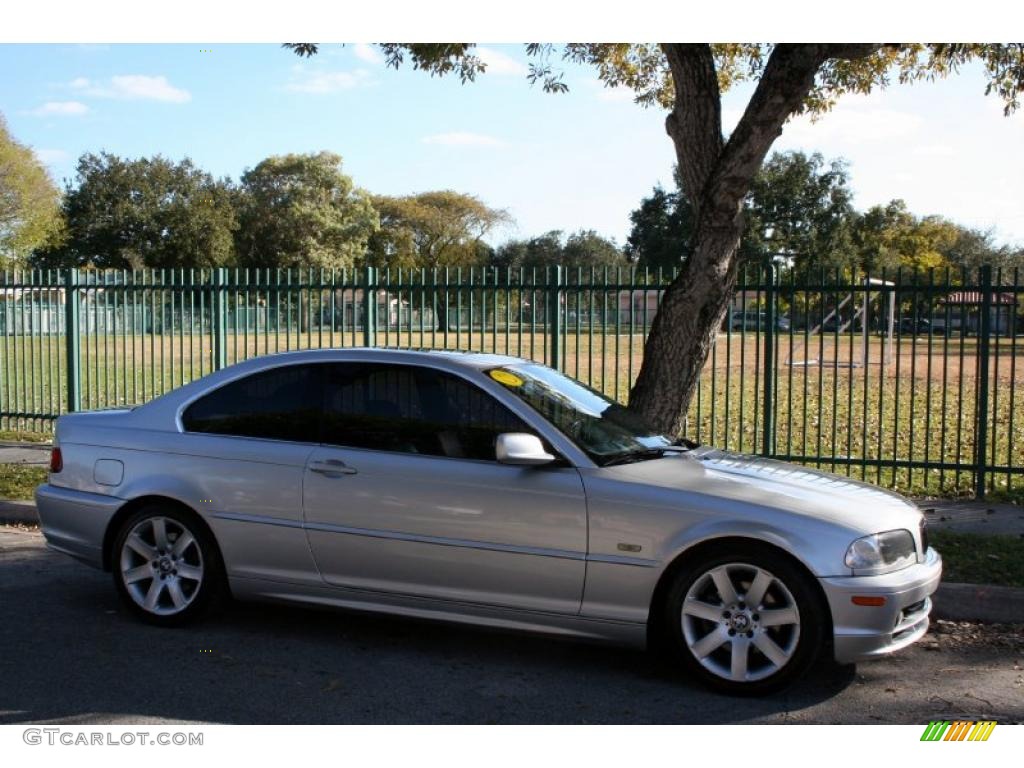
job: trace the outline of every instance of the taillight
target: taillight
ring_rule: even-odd
[[[54,473],[58,473],[62,471],[63,467],[62,453],[60,447],[55,446],[51,448],[49,472]]]

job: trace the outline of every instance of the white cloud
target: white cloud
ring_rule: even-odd
[[[366,85],[371,82],[370,73],[364,69],[359,69],[351,71],[326,71],[308,70],[303,67],[294,68],[295,76],[286,86],[287,90],[299,92],[323,94],[352,89]]]
[[[153,77],[141,75],[126,75],[112,77],[111,82],[117,96],[130,99],[145,99],[177,103],[183,103],[188,101],[192,98],[188,91],[172,86],[164,76]]]
[[[506,143],[496,137],[469,132],[450,132],[428,136],[421,139],[422,143],[426,144],[448,146],[478,146],[495,147],[502,146]]]
[[[637,94],[631,89],[625,86],[608,87],[604,86],[598,94],[598,98],[603,101],[610,102],[633,102]]]
[[[41,106],[30,112],[30,114],[41,116],[79,116],[87,114],[89,110],[88,106],[78,101],[60,101],[58,102],[46,102]]]
[[[879,92],[865,96],[849,95],[842,98],[833,110],[819,117],[814,122],[809,116],[799,116],[790,121],[783,129],[783,139],[789,144],[819,144],[827,142],[841,142],[845,144],[861,144],[895,140],[921,134],[925,120],[919,115],[886,106],[885,95]]]
[[[508,75],[525,75],[528,71],[526,66],[519,61],[499,51],[479,45],[474,53],[486,64],[486,70],[487,74]]]
[[[112,76],[106,83],[95,82],[83,77],[76,78],[69,83],[71,88],[96,97],[130,100],[148,100],[172,103],[184,103],[191,100],[191,94],[186,90],[173,86],[165,76],[131,75]]]
[[[591,89],[599,100],[607,102],[633,102],[636,95],[633,90],[625,86],[608,87],[600,80],[596,78],[590,78],[585,81],[587,87]]]
[[[934,157],[949,157],[954,155],[955,151],[953,147],[947,144],[935,143],[915,146],[912,151],[914,155]]]
[[[368,44],[360,43],[353,46],[353,53],[358,59],[369,64],[381,64],[384,60],[382,54],[373,46]]]
[[[36,157],[42,162],[46,164],[56,164],[65,161],[69,156],[68,152],[60,149],[51,149],[43,148],[34,150]]]

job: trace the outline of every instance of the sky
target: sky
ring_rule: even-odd
[[[0,108],[14,137],[33,147],[58,182],[72,177],[79,155],[104,150],[130,158],[158,154],[177,159],[187,157],[215,175],[236,178],[268,155],[326,150],[338,153],[356,184],[378,194],[400,195],[445,188],[470,193],[511,214],[516,224],[491,236],[493,242],[558,230],[592,229],[622,244],[629,230],[629,214],[656,184],[671,188],[674,149],[664,130],[664,111],[637,106],[628,91],[603,87],[588,67],[564,66],[567,94],[546,94],[526,81],[528,59],[521,45],[484,45],[480,52],[489,70],[464,86],[454,77],[433,78],[406,65],[397,71],[386,67],[378,50],[367,45],[325,45],[318,56],[304,60],[273,44],[170,45],[50,45],[0,44]],[[849,96],[816,124],[802,118],[790,122],[775,146],[777,150],[799,149],[847,159],[857,206],[861,209],[902,197],[916,214],[939,214],[968,226],[995,229],[997,241],[1024,244],[1024,113],[1004,118],[998,97],[984,95],[984,75],[971,66],[949,80],[890,88],[867,96]],[[751,91],[749,85],[726,94],[723,103],[725,130],[735,124]]]

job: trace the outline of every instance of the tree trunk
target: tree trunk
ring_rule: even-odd
[[[711,46],[700,44],[661,44],[673,76],[676,103],[665,124],[675,146],[683,190],[693,206],[696,228],[691,256],[666,291],[651,328],[638,378],[630,394],[629,407],[642,415],[660,432],[677,436],[683,429],[685,414],[732,296],[737,276],[737,253],[742,230],[742,205],[753,178],[789,116],[799,108],[813,88],[818,69],[830,58],[859,58],[877,51],[878,44],[779,44],[773,49],[745,112],[726,143],[722,136],[720,91]]]
[[[653,321],[638,379],[630,394],[630,408],[638,411],[657,429],[666,434],[677,435],[682,432],[685,414],[729,303],[737,277],[737,252],[742,226],[736,225],[731,232],[725,231],[698,239],[693,255],[685,262],[679,275],[666,292]]]
[[[444,331],[448,329],[448,296],[447,292],[443,292],[443,297],[439,301],[437,292],[435,287],[434,309],[435,319],[435,326],[437,331]]]

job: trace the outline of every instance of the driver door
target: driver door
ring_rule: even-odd
[[[322,445],[309,456],[304,477],[303,508],[310,546],[324,579],[332,585],[419,597],[573,614],[579,611],[583,589],[587,540],[586,504],[580,473],[565,464],[531,468],[499,464],[494,457],[494,441],[499,433],[533,431],[487,392],[457,375],[425,366],[367,363],[331,363],[326,382]]]

